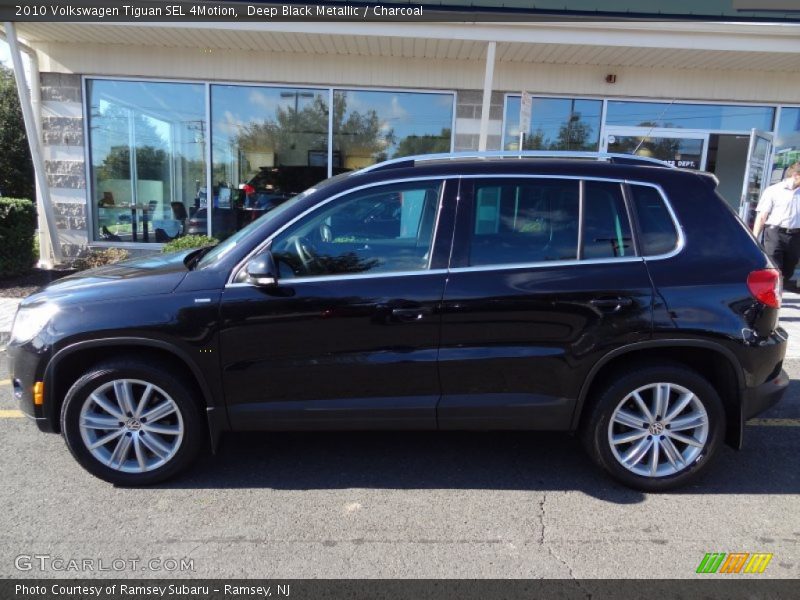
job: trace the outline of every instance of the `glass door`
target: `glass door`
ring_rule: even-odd
[[[770,160],[773,142],[773,134],[755,129],[751,130],[739,215],[748,226],[752,228],[755,218],[755,208],[768,182],[768,178],[764,174],[769,172],[768,167],[768,161]]]
[[[630,154],[662,160],[681,168],[705,170],[707,156],[709,133],[701,131],[638,127],[607,127],[603,139],[603,151],[621,154]]]

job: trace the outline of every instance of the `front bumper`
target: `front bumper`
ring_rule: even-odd
[[[57,431],[53,415],[47,414],[44,405],[35,405],[33,392],[34,384],[39,381],[44,381],[47,362],[50,354],[48,350],[40,350],[28,343],[20,345],[12,342],[7,347],[7,351],[10,361],[10,368],[13,390],[20,409],[27,417],[34,421],[40,430],[46,432],[53,432]]]

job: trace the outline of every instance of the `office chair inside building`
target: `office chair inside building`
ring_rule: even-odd
[[[173,218],[181,223],[180,231],[179,235],[185,235],[185,230],[186,220],[188,217],[185,205],[181,202],[171,202],[171,206],[173,214]]]

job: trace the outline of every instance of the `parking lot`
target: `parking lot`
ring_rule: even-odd
[[[218,455],[203,458],[184,478],[150,489],[117,489],[85,473],[70,456],[60,436],[42,434],[17,411],[11,396],[7,356],[0,352],[0,515],[0,577],[317,577],[444,578],[503,577],[520,578],[691,577],[706,552],[769,552],[775,555],[762,577],[800,577],[800,359],[785,362],[793,381],[785,401],[747,427],[745,449],[737,453],[726,447],[711,474],[696,486],[666,495],[647,495],[618,486],[590,463],[576,440],[568,435],[520,433],[300,433],[230,435],[224,438]]]

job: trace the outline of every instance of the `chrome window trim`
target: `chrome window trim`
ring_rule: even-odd
[[[452,179],[459,179],[459,175],[442,175],[438,176],[428,176],[394,179],[366,184],[348,189],[338,193],[311,207],[286,223],[270,235],[233,268],[224,287],[243,285],[253,286],[248,283],[237,284],[233,282],[240,271],[252,257],[265,249],[273,240],[285,230],[301,219],[331,202],[345,195],[366,189],[383,186],[418,181],[439,181],[443,184]],[[412,271],[406,273],[428,273],[433,272],[430,268],[434,243],[437,236],[445,185],[441,185],[438,203],[439,207],[430,246],[431,253],[426,268],[418,271]],[[359,277],[358,273],[348,275],[322,275],[315,277],[292,278],[291,281],[308,279],[317,280],[347,277],[345,278]],[[377,276],[386,276],[395,272],[387,272],[373,275]]]
[[[644,257],[636,256],[638,257],[623,257],[615,259],[586,259],[580,260],[576,259],[564,260],[542,261],[523,263],[507,263],[450,268],[449,272],[456,273],[486,271],[500,271],[526,269],[537,269],[551,267],[559,267],[585,265],[610,264],[628,263],[635,262],[644,262]]]
[[[413,271],[396,271],[354,274],[328,275],[323,275],[311,277],[300,277],[280,280],[289,285],[317,282],[325,282],[345,280],[355,280],[370,279],[392,277],[402,277],[426,275],[443,275],[448,273],[448,269],[424,269]],[[250,283],[244,282],[238,283],[230,283],[225,286],[226,288],[245,287],[257,287]]]
[[[625,180],[624,183],[631,187],[635,185],[650,187],[655,189],[659,194],[666,207],[671,218],[677,235],[677,239],[675,247],[669,252],[658,255],[642,255],[642,257],[649,261],[656,260],[664,260],[674,257],[682,251],[685,245],[685,237],[683,228],[674,211],[664,190],[660,185],[647,182],[643,182],[631,180]],[[637,236],[641,233],[637,231]]]

